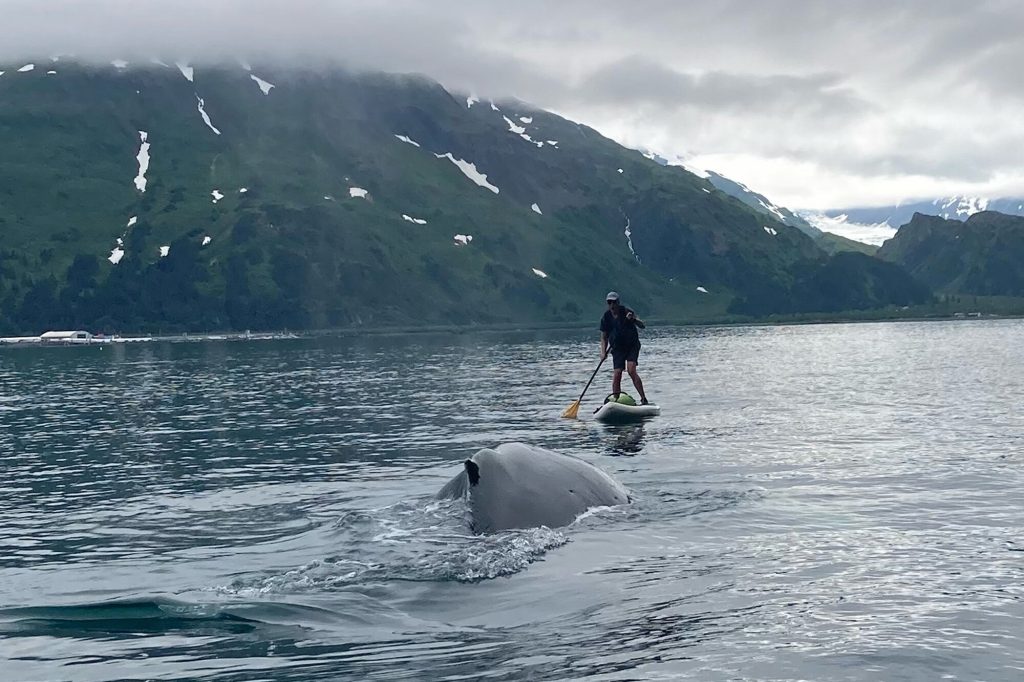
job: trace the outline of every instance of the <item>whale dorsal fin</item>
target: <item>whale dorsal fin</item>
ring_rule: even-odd
[[[479,466],[469,458],[464,463],[465,469],[471,486],[477,485],[480,479]]]

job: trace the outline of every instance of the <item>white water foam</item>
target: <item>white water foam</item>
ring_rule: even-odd
[[[391,581],[443,582],[454,581],[471,583],[512,575],[525,569],[552,549],[565,545],[570,540],[563,531],[543,527],[508,531],[485,535],[473,535],[467,527],[468,507],[464,499],[427,502],[404,502],[380,509],[349,512],[330,527],[324,529],[336,542],[332,555],[279,573],[237,579],[229,585],[213,588],[217,592],[235,596],[256,597],[265,595],[346,590],[353,586]]]

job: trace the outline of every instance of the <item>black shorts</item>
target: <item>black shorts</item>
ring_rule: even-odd
[[[611,351],[614,369],[625,369],[626,362],[638,362],[638,358],[641,347],[640,343],[638,342],[632,346],[622,349],[614,347]]]

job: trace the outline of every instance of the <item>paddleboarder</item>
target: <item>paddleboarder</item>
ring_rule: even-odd
[[[646,324],[638,318],[633,310],[622,305],[618,292],[612,291],[606,295],[607,309],[602,317],[600,325],[601,337],[601,351],[600,356],[602,363],[610,350],[613,360],[613,371],[612,394],[617,401],[621,390],[621,377],[623,370],[627,372],[639,394],[642,406],[648,404],[642,381],[637,371],[638,358],[641,347],[638,329],[644,329]]]

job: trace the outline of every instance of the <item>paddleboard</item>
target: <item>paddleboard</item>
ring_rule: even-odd
[[[614,402],[606,402],[593,414],[596,420],[607,423],[625,423],[634,422],[660,415],[660,407],[652,404],[646,405],[626,405]]]

